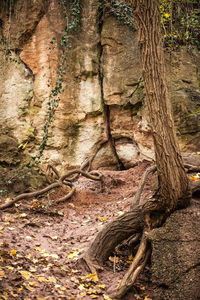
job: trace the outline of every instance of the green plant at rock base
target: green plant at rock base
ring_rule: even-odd
[[[60,97],[64,90],[63,87],[63,81],[67,71],[69,55],[69,50],[73,47],[70,40],[70,36],[73,32],[79,28],[80,24],[80,20],[81,8],[79,0],[72,0],[68,1],[64,0],[60,0],[59,3],[61,5],[65,20],[66,20],[66,24],[64,28],[63,34],[59,41],[54,37],[52,39],[50,43],[52,47],[48,49],[54,50],[57,46],[59,51],[58,60],[57,75],[57,79],[55,85],[50,94],[49,99],[47,105],[47,110],[45,122],[43,129],[44,133],[43,136],[42,141],[39,147],[39,152],[37,156],[32,158],[36,163],[40,163],[45,148],[47,144],[49,129],[53,119],[56,110],[58,106],[60,101]],[[69,14],[68,11],[68,4],[69,6]]]

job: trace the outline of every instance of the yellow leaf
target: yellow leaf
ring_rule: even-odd
[[[54,277],[52,276],[48,278],[48,281],[55,284],[57,283],[57,279]]]
[[[10,254],[14,256],[16,256],[17,251],[15,250],[11,250]]]
[[[104,299],[107,300],[112,300],[108,295],[104,294],[103,295]],[[113,300],[114,300],[114,299],[113,298]]]
[[[32,275],[30,272],[26,271],[22,271],[24,270],[20,271],[18,271],[27,281]]]
[[[33,282],[30,281],[28,282],[31,287],[33,287],[37,285],[37,283],[33,281]]]
[[[60,289],[63,291],[67,290],[66,289],[66,287],[62,286],[60,286]]]
[[[93,299],[98,298],[100,296],[98,295],[92,294],[89,296]]]
[[[10,292],[11,296],[15,297],[14,298],[18,297],[18,294],[16,294],[11,291]]]
[[[35,247],[34,250],[39,251],[41,253],[45,253],[47,251],[44,249],[39,248],[41,247]]]
[[[83,290],[85,290],[85,288],[83,284],[80,284],[78,287],[78,289],[82,291]]]
[[[5,273],[1,268],[0,271],[0,280],[2,280],[2,279],[5,275]]]
[[[164,16],[165,18],[169,18],[170,16],[170,14],[169,13],[165,13]]]
[[[75,251],[73,252],[68,255],[67,254],[67,258],[72,259],[77,259],[78,254],[79,256],[79,251]]]
[[[108,218],[104,217],[103,216],[102,221],[106,221],[107,219]]]
[[[199,179],[197,177],[193,176],[192,176],[188,178],[191,180],[196,181]]]
[[[113,256],[115,257],[111,257],[110,255],[109,260],[114,263],[118,263],[119,261],[119,257]]]
[[[93,273],[86,275],[92,279],[92,281],[96,282],[99,281],[98,277],[96,272],[94,273]]]
[[[7,300],[8,299],[8,295],[5,291],[3,295],[1,295],[1,297],[2,299]]]
[[[11,266],[7,266],[5,267],[9,270],[13,270],[15,268]]]
[[[103,289],[105,289],[105,284],[98,284],[97,286]]]
[[[46,282],[48,280],[44,277],[42,276],[40,276],[37,278],[39,282]]]
[[[144,300],[152,300],[152,298],[150,298],[147,296],[145,296]]]
[[[1,226],[0,229],[1,230],[3,230],[5,228]]]
[[[52,236],[51,239],[53,240],[57,240],[59,238],[56,236]]]

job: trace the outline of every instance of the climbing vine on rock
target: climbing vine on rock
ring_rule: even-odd
[[[132,12],[131,7],[124,2],[126,1],[108,0],[109,1],[103,0],[99,0],[99,13],[102,19],[105,15],[112,15],[121,23],[128,26],[133,30],[135,30],[134,20]]]
[[[74,32],[74,31],[79,29],[80,25],[80,21],[81,7],[79,0],[72,0],[68,1],[64,0],[60,0],[59,3],[62,9],[66,23],[62,36],[59,40],[56,37],[52,37],[50,50],[58,49],[59,53],[58,56],[57,75],[57,79],[53,89],[51,91],[47,104],[47,109],[45,123],[43,129],[44,134],[43,135],[42,141],[39,147],[39,152],[37,156],[33,158],[36,163],[40,163],[45,148],[47,144],[49,129],[53,119],[56,110],[59,104],[61,95],[64,91],[63,84],[64,77],[66,74],[68,68],[69,52],[72,47],[71,36]]]

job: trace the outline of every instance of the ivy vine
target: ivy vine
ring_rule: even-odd
[[[59,41],[54,37],[52,39],[50,43],[51,45],[50,49],[52,50],[56,48],[59,49],[58,61],[57,74],[57,79],[55,85],[50,94],[47,104],[47,109],[44,127],[43,128],[43,136],[42,141],[39,147],[39,152],[37,156],[33,157],[33,159],[37,164],[41,162],[41,157],[43,156],[44,150],[46,147],[49,136],[49,129],[53,119],[56,110],[58,106],[60,101],[60,97],[64,90],[63,87],[63,81],[67,71],[68,65],[69,51],[72,46],[70,36],[72,33],[80,27],[80,22],[81,6],[79,0],[69,0],[71,1],[64,0],[60,0],[59,3],[61,5],[65,20],[66,20],[66,24],[64,28],[63,34]]]
[[[130,29],[135,30],[134,19],[131,7],[127,4],[116,0],[99,0],[99,13],[102,19],[105,15],[113,15],[117,20],[119,22],[123,24],[128,26]]]

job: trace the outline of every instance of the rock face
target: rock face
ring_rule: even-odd
[[[157,287],[155,299],[176,299],[185,300],[187,299],[196,300],[200,298],[200,250],[200,241],[199,228],[200,216],[199,209],[195,205],[183,210],[177,211],[170,216],[163,227],[150,231],[149,237],[152,243],[152,281]]]
[[[52,125],[49,130],[49,136],[42,160],[43,164],[51,162],[63,169],[79,166],[93,153],[99,149],[96,157],[93,162],[93,168],[117,168],[119,160],[127,167],[132,166],[139,161],[144,159],[151,160],[153,156],[153,145],[145,103],[145,94],[141,74],[140,58],[137,43],[137,32],[127,26],[120,23],[111,15],[106,15],[99,26],[98,0],[82,0],[81,5],[81,26],[69,37],[72,48],[69,53],[67,72],[63,84],[64,90]],[[51,91],[55,85],[58,63],[59,51],[56,45],[54,50],[50,50],[52,38],[59,40],[66,22],[59,3],[55,0],[35,1],[27,0],[25,5],[23,0],[15,0],[11,13],[4,0],[0,5],[0,33],[2,40],[7,42],[1,44],[0,59],[0,134],[7,135],[17,141],[17,145],[27,143],[25,151],[28,156],[36,155],[44,134],[43,129],[47,113],[47,105]],[[200,58],[199,53],[193,50],[189,53],[183,48],[179,52],[166,54],[167,77],[178,136],[181,148],[185,151],[197,152],[199,148],[199,116],[193,113],[199,106],[200,101],[199,78]],[[115,144],[116,152],[109,146]],[[7,60],[7,52],[12,52]]]

